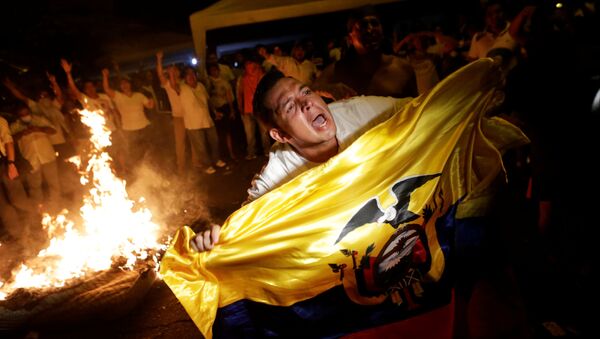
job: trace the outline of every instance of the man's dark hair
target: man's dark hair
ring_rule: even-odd
[[[93,79],[89,78],[84,78],[80,81],[82,85],[84,85],[89,82],[89,83],[93,83],[91,84],[96,85],[95,81]]]
[[[268,93],[280,79],[285,78],[284,74],[275,68],[274,67],[264,75],[258,84],[253,99],[253,110],[255,115],[259,121],[269,128],[272,127],[277,127],[274,118],[274,111],[265,106],[265,100]]]
[[[351,12],[348,17],[346,26],[347,30],[347,33],[350,33],[356,23],[361,21],[364,18],[368,16],[374,16],[380,19],[380,15],[375,8],[371,5],[366,5],[356,9]]]
[[[14,115],[18,117],[18,115],[21,110],[26,109],[30,111],[31,114],[31,110],[29,106],[23,102],[19,102],[15,104],[12,111],[14,112]]]
[[[244,63],[248,62],[252,62],[261,65],[263,61],[263,57],[258,54],[257,49],[245,48],[247,49],[242,50],[242,54],[244,59]]]
[[[219,69],[219,65],[218,63],[210,62],[212,63],[207,63],[206,67],[207,71],[211,69],[211,68],[215,68]]]
[[[190,72],[194,72],[192,73],[196,75],[197,73],[195,68],[191,66],[185,66],[183,70],[183,72],[184,74],[189,71]]]

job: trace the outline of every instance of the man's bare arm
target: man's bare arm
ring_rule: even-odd
[[[18,99],[27,103],[30,99],[23,94],[10,79],[6,78],[3,82],[3,83],[10,92]]]
[[[114,98],[116,96],[116,92],[110,87],[109,78],[110,71],[106,68],[105,67],[102,71],[103,81],[103,87],[105,92],[110,98]]]
[[[70,89],[75,95],[78,100],[81,101],[83,97],[83,95],[79,89],[77,87],[71,74],[72,68],[72,64],[70,64],[67,60],[63,59],[61,59],[61,65],[66,74],[67,78],[68,85]]]
[[[162,65],[163,59],[163,55],[164,57],[163,51],[160,51],[156,53],[156,67],[157,75],[161,84],[161,85],[165,86],[167,84],[168,80],[165,76],[164,74],[164,70]]]

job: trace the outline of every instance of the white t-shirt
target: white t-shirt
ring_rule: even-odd
[[[272,54],[266,59],[271,63],[277,67],[281,72],[287,76],[292,77],[298,80],[304,84],[310,85],[314,81],[316,77],[317,71],[316,65],[312,62],[306,59],[301,63],[292,57],[286,56],[277,56]]]
[[[209,75],[209,80],[211,85],[210,90],[210,101],[214,109],[216,109],[228,104],[230,100],[233,101],[233,91],[231,86],[229,82],[221,78],[214,78]]]
[[[115,115],[115,107],[113,102],[107,94],[101,93],[97,93],[98,97],[94,99],[82,93],[81,101],[80,102],[84,108],[91,110],[101,110],[104,112],[104,116],[106,120],[106,126],[108,130],[112,131],[116,130]]]
[[[169,82],[164,83],[166,84],[161,85],[165,90],[167,94],[170,104],[173,118],[174,117],[179,118],[183,118],[184,115],[184,111],[179,94],[173,89]]]
[[[412,98],[404,98],[400,99],[389,97],[361,96],[332,103],[328,105],[336,125],[336,136],[339,146],[339,153],[351,145],[361,135],[378,124],[386,120],[412,100]],[[248,202],[256,199],[266,193],[284,184],[303,172],[320,164],[309,161],[300,155],[287,143],[283,144],[276,142],[272,147],[269,154],[269,160],[260,173],[255,176],[248,192]]]
[[[132,96],[128,96],[118,91],[115,91],[114,101],[121,115],[122,129],[125,131],[130,131],[139,130],[147,127],[150,123],[144,112],[144,106],[149,103],[149,98],[138,92],[134,92]]]
[[[493,48],[496,41],[498,37],[503,35],[508,29],[510,25],[508,22],[503,31],[497,36],[492,33],[488,31],[484,31],[476,33],[473,37],[471,43],[470,48],[468,52],[468,57],[472,59],[478,59],[487,57],[488,52]]]
[[[183,116],[185,128],[190,130],[210,128],[214,126],[214,123],[209,113],[208,100],[208,94],[204,86],[199,81],[195,88],[191,88],[188,84],[180,84],[180,97],[184,112],[184,116]]]
[[[227,65],[221,64],[220,63],[218,64],[220,72],[220,77],[225,80],[229,82],[233,81],[236,78],[231,68]]]
[[[52,125],[56,132],[48,137],[53,145],[59,145],[66,142],[63,131],[68,131],[65,119],[61,111],[60,112],[61,104],[55,99],[53,100],[48,98],[44,98],[37,102],[30,99],[27,102],[30,109],[33,114],[39,114],[45,117]]]
[[[47,133],[37,131],[21,136],[17,143],[21,154],[30,164],[33,172],[37,171],[40,167],[40,166],[56,160],[56,153],[54,149]],[[27,124],[18,119],[10,125],[12,135],[15,135],[31,126],[40,127],[48,127],[55,128],[47,119],[42,116],[32,114],[32,118],[31,122]]]

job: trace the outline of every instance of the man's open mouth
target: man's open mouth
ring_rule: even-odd
[[[327,122],[327,120],[323,114],[320,114],[316,116],[312,122],[312,126],[316,128],[321,128],[325,126]]]

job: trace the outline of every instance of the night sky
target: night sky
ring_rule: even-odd
[[[118,45],[138,44],[144,47],[153,47],[149,41],[159,46],[163,42],[154,38],[158,33],[163,32],[191,39],[189,23],[189,15],[215,2],[214,0],[179,0],[170,2],[133,0],[122,1],[110,0],[79,1],[75,0],[47,0],[45,1],[2,1],[0,13],[0,30],[2,45],[0,52],[0,74],[10,73],[20,68],[27,68],[33,71],[45,69],[58,69],[58,60],[63,57],[85,64],[81,67],[101,68],[110,64],[110,55]]]

